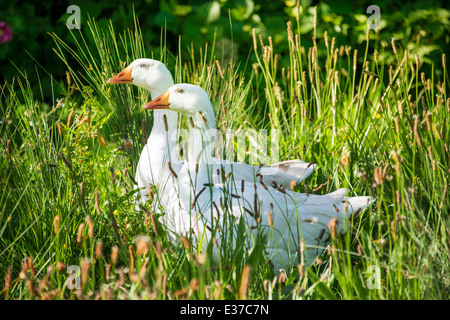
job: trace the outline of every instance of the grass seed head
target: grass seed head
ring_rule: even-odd
[[[12,278],[12,270],[11,266],[9,266],[6,273],[4,280],[3,287],[3,291],[5,299],[6,301],[8,298],[9,290]]]
[[[92,220],[91,221],[90,217],[86,217],[86,219],[85,219],[88,226],[88,235],[91,240],[94,236],[94,226]]]
[[[197,264],[200,265],[204,265],[206,262],[207,257],[206,253],[202,252],[201,252],[197,255],[196,260]]]
[[[428,151],[431,163],[432,163],[432,170],[435,171],[436,169],[436,165],[434,160],[432,147],[431,144],[428,148]]]
[[[292,191],[295,187],[297,183],[297,181],[296,180],[292,180],[290,183],[290,188]]]
[[[331,233],[331,237],[334,238],[336,237],[336,227],[338,223],[338,219],[337,218],[333,218],[329,221],[328,226],[328,227]]]
[[[313,26],[314,30],[316,29],[317,25],[317,6],[314,7],[314,11]]]
[[[137,237],[136,242],[136,254],[139,256],[146,254],[149,252],[149,244],[150,240],[148,236],[144,235]]]
[[[444,189],[441,201],[439,206],[440,210],[442,210],[444,205],[444,201],[445,202],[448,189],[448,185],[447,178],[445,180]],[[448,203],[448,200],[447,201]]]
[[[392,152],[392,156],[393,156],[396,167],[396,174],[399,175],[400,175],[401,171],[400,170],[400,160],[399,155],[395,150]]]
[[[66,126],[69,127],[70,127],[72,122],[75,110],[74,108],[73,108],[70,113],[67,120]]]
[[[418,125],[419,125],[419,121],[418,117],[417,117],[414,122],[414,133],[417,143],[419,147],[422,147],[422,141],[419,130]]]
[[[353,63],[353,70],[356,70],[357,66],[357,56],[358,50],[356,49],[354,50]]]
[[[98,215],[100,216],[102,213],[100,209],[99,202],[99,195],[97,192],[94,197],[95,199],[95,208]]]
[[[403,114],[403,105],[401,100],[398,100],[397,103],[398,108],[398,112],[399,114]]]
[[[135,260],[134,249],[132,245],[129,245],[128,249],[130,257],[130,266],[129,268],[130,272],[134,272],[135,262]]]
[[[167,117],[164,113],[163,117],[164,127],[166,132],[168,132],[168,126]]]
[[[374,186],[376,186],[384,184],[385,179],[383,174],[383,170],[382,167],[376,167],[374,171]]]
[[[111,260],[114,265],[117,263],[118,259],[118,246],[114,245],[116,246],[113,246],[111,256]]]
[[[177,179],[178,178],[177,175],[173,170],[171,166],[169,161],[167,161],[167,166],[169,170],[169,171],[172,175],[173,177]]]
[[[429,111],[428,111],[425,116],[427,128],[427,131],[431,132],[432,128],[432,113]]]
[[[286,282],[287,278],[287,276],[285,272],[281,272],[278,276],[278,279],[277,280],[279,284],[280,285]]]
[[[145,119],[142,119],[142,141],[144,145],[147,144],[147,140],[146,127],[146,123]]]
[[[214,299],[218,300],[220,297],[222,290],[222,286],[220,282],[216,281],[215,285],[216,287],[214,291]]]
[[[82,259],[81,264],[81,282],[83,286],[87,283],[89,270],[90,268],[90,263],[89,259]]]
[[[77,237],[77,243],[81,243],[82,239],[83,230],[85,225],[84,223],[81,223],[78,228]]]
[[[26,282],[27,284],[28,291],[34,296],[38,295],[37,294],[37,291],[35,287],[34,288],[34,284],[32,279],[28,278]]]
[[[345,153],[341,156],[340,160],[340,164],[343,166],[341,167],[347,167],[349,164],[349,157],[347,153]]]
[[[60,136],[62,136],[62,127],[60,122],[58,122],[56,123],[57,129],[57,130]]]
[[[53,221],[54,230],[55,234],[58,234],[59,232],[60,220],[60,216],[58,215],[56,215]]]
[[[395,55],[397,55],[397,50],[395,44],[395,42],[396,38],[394,37],[391,38],[391,43],[394,54]]]
[[[102,256],[103,244],[101,241],[98,241],[95,247],[95,258],[98,259]]]
[[[61,151],[60,156],[66,166],[71,170],[72,170],[72,166],[64,154],[64,152],[63,154]]]
[[[7,142],[7,150],[8,154],[11,154],[11,146],[12,142],[11,139],[8,139]]]
[[[253,46],[255,52],[257,52],[257,47],[256,32],[255,28],[252,29]]]
[[[268,223],[271,228],[273,227],[273,222],[272,213],[270,212],[267,213],[268,217]]]
[[[97,137],[97,140],[99,144],[99,145],[103,146],[107,146],[107,143],[100,130],[98,128],[96,133]]]
[[[63,262],[58,261],[56,265],[56,267],[59,273],[61,273],[65,270],[67,269],[66,263],[65,265]]]
[[[240,285],[239,286],[239,298],[244,300],[247,299],[248,288],[250,271],[251,268],[250,265],[245,265],[242,272]]]
[[[197,278],[193,278],[190,280],[189,287],[191,291],[197,291],[199,288],[199,280]]]

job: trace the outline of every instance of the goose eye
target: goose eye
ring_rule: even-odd
[[[142,68],[146,68],[149,66],[146,64],[141,64],[140,67]]]
[[[183,94],[184,92],[184,90],[183,89],[179,89],[175,91],[178,93]]]

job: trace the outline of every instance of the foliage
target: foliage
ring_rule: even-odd
[[[158,46],[148,46],[146,36],[134,18],[120,34],[113,22],[86,20],[82,31],[51,33],[52,47],[68,74],[59,82],[43,71],[17,73],[14,81],[2,83],[0,98],[0,276],[0,294],[6,299],[405,299],[448,299],[450,283],[449,216],[449,133],[446,116],[450,111],[448,65],[442,55],[431,72],[426,70],[427,60],[403,49],[422,43],[411,37],[391,41],[372,31],[363,37],[356,49],[330,31],[322,32],[320,24],[303,34],[302,21],[294,16],[276,41],[277,33],[266,35],[261,29],[249,29],[250,44],[239,46],[246,58],[236,58],[234,65],[220,60],[222,53],[211,45],[189,45],[186,53],[168,49],[167,36],[158,32]],[[324,194],[342,187],[350,188],[352,195],[374,195],[377,204],[358,215],[345,234],[332,237],[323,255],[311,266],[293,265],[286,274],[274,275],[263,251],[263,239],[258,239],[254,248],[246,248],[241,231],[238,246],[220,248],[223,254],[216,265],[210,261],[212,240],[203,253],[181,236],[178,242],[170,243],[158,217],[165,213],[157,201],[150,201],[140,210],[135,209],[133,175],[145,138],[151,127],[151,114],[142,112],[141,107],[149,98],[145,90],[127,85],[108,86],[105,82],[107,78],[149,49],[155,58],[167,62],[177,82],[188,82],[200,85],[208,91],[215,107],[219,129],[281,129],[280,158],[316,161],[318,169],[297,191]],[[67,267],[78,266],[82,272],[80,290],[71,290]],[[371,288],[367,272],[374,266],[380,269],[380,288]],[[330,9],[331,17],[351,9],[343,6]],[[310,32],[324,41],[308,44]],[[45,84],[50,88],[53,102],[46,102]],[[197,11],[184,6],[185,18]],[[326,4],[319,4],[318,11],[324,10]],[[295,4],[285,2],[285,6],[295,8]]]
[[[289,65],[286,28],[286,21],[295,21],[298,12],[295,0],[275,1],[251,0],[198,0],[190,1],[176,0],[164,1],[148,0],[131,3],[115,0],[99,2],[88,0],[71,1],[81,9],[81,27],[92,52],[96,44],[90,36],[86,23],[89,17],[96,19],[100,29],[106,29],[110,21],[116,30],[126,29],[133,25],[134,11],[139,20],[143,36],[146,56],[159,55],[159,46],[162,28],[165,28],[165,42],[168,50],[175,52],[180,49],[183,55],[187,55],[191,44],[215,43],[217,58],[224,63],[228,61],[246,61],[249,57],[251,63],[255,62],[253,56],[249,56],[249,49],[252,45],[251,34],[253,28],[266,39],[270,35],[280,57],[280,64]],[[14,41],[0,45],[0,77],[10,82],[17,72],[9,59],[22,70],[32,71],[36,60],[44,70],[50,70],[54,78],[58,81],[65,78],[65,66],[61,63],[55,63],[53,47],[47,33],[54,32],[70,45],[75,45],[65,24],[71,13],[66,13],[68,4],[64,2],[19,1],[13,0],[1,8],[5,15],[5,20],[11,27],[14,33]],[[448,51],[450,28],[450,11],[444,8],[442,1],[399,3],[395,1],[384,1],[379,4],[381,11],[381,32],[377,35],[372,35],[371,50],[377,46],[387,47],[394,36],[402,48],[407,48],[411,54],[418,54],[426,64],[439,62],[442,53]],[[324,50],[323,35],[326,30],[329,37],[335,37],[337,41],[361,52],[364,48],[365,33],[368,14],[366,10],[371,3],[364,1],[341,1],[328,3],[322,2],[317,3],[317,35],[320,51]],[[312,46],[314,5],[311,1],[300,1],[300,20],[299,31],[302,36],[302,44],[306,47]],[[42,83],[46,102],[52,98],[50,84]],[[380,60],[389,59],[386,63],[393,63],[392,56],[379,56]],[[431,72],[431,67],[424,66],[427,72]],[[33,81],[32,86],[36,93],[35,87],[37,83]]]

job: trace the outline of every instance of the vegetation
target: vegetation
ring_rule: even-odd
[[[17,70],[14,80],[4,82],[1,87],[0,158],[0,293],[3,299],[432,299],[448,299],[450,294],[449,147],[449,133],[446,115],[450,112],[449,81],[445,53],[437,63],[419,53],[430,39],[418,37],[417,22],[412,23],[408,36],[400,40],[367,28],[362,18],[355,30],[365,31],[357,49],[322,25],[325,4],[311,8],[310,22],[299,6],[286,4],[293,19],[283,25],[282,37],[263,32],[250,24],[247,33],[249,46],[239,46],[239,56],[228,59],[217,49],[218,37],[201,46],[195,44],[168,50],[169,28],[158,33],[160,46],[149,52],[138,19],[134,17],[126,31],[117,33],[113,22],[85,20],[83,30],[70,31],[70,40],[51,32],[55,53],[68,71],[64,81],[55,80],[48,66],[37,65],[35,69]],[[358,216],[343,235],[334,235],[323,255],[312,266],[294,265],[285,273],[274,275],[262,253],[263,238],[251,251],[243,245],[219,248],[223,254],[216,265],[211,262],[209,251],[200,252],[182,237],[178,243],[169,242],[159,218],[165,212],[156,201],[150,201],[139,210],[135,209],[134,171],[147,135],[151,129],[152,113],[142,112],[142,105],[150,100],[147,91],[128,85],[108,86],[105,81],[135,59],[145,56],[166,62],[176,81],[198,84],[208,91],[215,107],[218,129],[280,129],[280,159],[300,159],[317,162],[317,171],[296,189],[321,195],[345,186],[355,195],[374,195],[377,204]],[[80,287],[74,289],[70,273],[75,265],[80,271]],[[239,21],[233,14],[228,20],[234,27]],[[304,37],[307,25],[314,37]]]
[[[180,51],[186,56],[191,43],[198,45],[211,44],[216,38],[215,49],[217,58],[223,62],[231,60],[256,62],[254,56],[249,54],[253,29],[266,40],[270,35],[281,64],[289,64],[289,49],[286,30],[286,21],[295,21],[297,14],[296,0],[273,1],[255,0],[172,0],[167,1],[145,0],[132,3],[116,0],[104,1],[78,0],[71,3],[79,6],[81,15],[81,30],[92,53],[96,51],[96,45],[85,25],[89,18],[95,19],[100,29],[107,30],[110,21],[116,30],[125,30],[134,25],[134,14],[139,17],[145,52],[153,51],[157,57],[161,54],[159,50],[161,27],[166,28],[166,48],[172,52]],[[16,66],[22,70],[34,70],[36,61],[58,81],[65,78],[66,66],[60,61],[55,60],[52,41],[48,38],[48,32],[54,32],[71,46],[77,45],[65,25],[71,14],[67,10],[68,2],[52,2],[12,0],[2,6],[3,17],[14,33],[14,40],[0,45],[0,82],[11,82],[17,73]],[[445,7],[446,1],[420,2],[402,2],[387,0],[377,4],[381,11],[380,25],[383,31],[376,36],[371,35],[370,52],[380,46],[389,47],[392,36],[396,38],[397,45],[419,55],[423,64],[422,70],[431,73],[431,65],[439,63],[450,42],[450,11]],[[315,36],[321,56],[325,54],[323,32],[327,31],[329,38],[336,38],[337,43],[356,49],[362,53],[365,49],[366,22],[371,13],[366,12],[370,3],[363,1],[320,2],[300,0],[300,27],[297,31],[302,35],[302,45],[307,48],[313,45],[312,37]],[[44,80],[41,84],[45,101],[53,104],[51,83]],[[379,62],[389,59],[385,64],[394,64],[393,55],[379,55]],[[34,94],[39,94],[37,79],[30,78]],[[317,6],[317,19],[316,34],[313,33],[314,6]],[[68,55],[69,64],[74,65],[74,60]],[[126,53],[121,50],[121,57]]]

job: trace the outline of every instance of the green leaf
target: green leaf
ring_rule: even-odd
[[[216,21],[220,18],[220,6],[218,2],[217,1],[213,1],[211,2],[202,3],[197,10],[197,20],[195,24],[197,26],[206,25]]]
[[[192,12],[193,9],[192,6],[188,5],[184,5],[178,4],[173,11],[173,14],[177,16],[185,16]]]

